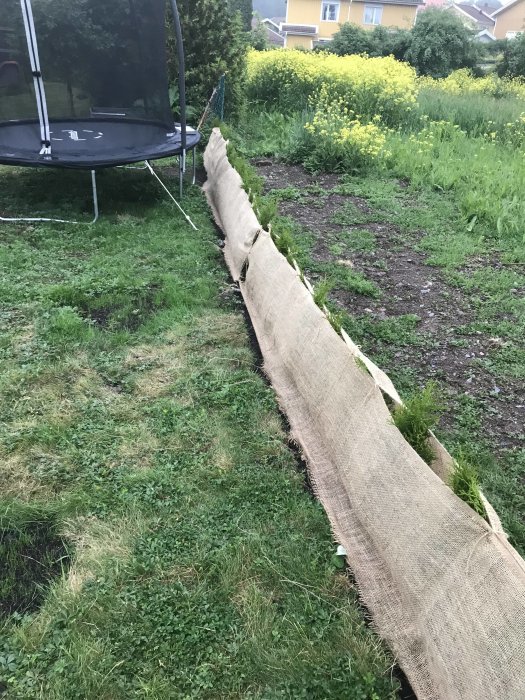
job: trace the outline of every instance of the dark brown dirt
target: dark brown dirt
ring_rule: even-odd
[[[419,345],[401,344],[392,348],[393,365],[382,368],[394,375],[398,369],[410,370],[420,386],[435,378],[451,401],[446,402],[450,407],[463,395],[477,399],[483,406],[482,426],[484,433],[498,451],[522,445],[522,434],[525,421],[525,381],[508,377],[494,377],[480,361],[502,347],[503,341],[477,332],[467,333],[460,329],[477,318],[467,293],[447,282],[440,269],[429,264],[425,253],[416,248],[426,233],[407,234],[389,223],[374,218],[374,212],[365,199],[329,192],[340,182],[336,175],[311,175],[302,168],[265,161],[257,170],[266,183],[266,191],[295,187],[304,194],[296,200],[280,202],[279,213],[290,217],[316,240],[311,256],[314,263],[330,262],[353,268],[375,283],[382,293],[378,299],[335,289],[332,296],[341,307],[356,317],[366,317],[373,321],[383,321],[409,314],[419,317],[418,332],[424,341]],[[369,231],[375,239],[374,250],[353,252],[336,256],[329,249],[336,233],[354,229]],[[367,223],[354,226],[342,225],[334,222],[334,217],[350,202],[367,217]],[[448,408],[443,415],[441,426],[446,429],[454,426],[454,408]],[[474,258],[468,262],[467,270],[481,269],[487,260]],[[373,356],[379,345],[372,336],[364,349]],[[498,262],[496,267],[503,269],[504,265]]]

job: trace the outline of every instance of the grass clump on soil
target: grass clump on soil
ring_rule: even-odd
[[[335,548],[326,514],[308,492],[306,479],[290,450],[273,393],[260,374],[237,299],[232,292],[204,198],[196,188],[185,193],[184,206],[200,230],[194,233],[142,172],[114,171],[99,174],[102,217],[96,226],[4,225],[0,231],[0,257],[4,265],[0,288],[0,424],[0,489],[12,505],[1,525],[11,562],[6,590],[24,600],[10,604],[0,628],[0,687],[11,700],[76,700],[80,698],[203,698],[302,697],[395,698],[397,684],[390,677],[391,659],[364,620],[353,584],[331,561]],[[65,208],[82,208],[87,181],[79,173],[0,170],[1,208],[22,211],[30,190],[35,208],[45,213],[61,204],[54,191],[71,193]],[[38,610],[27,606],[38,577],[19,577],[21,555],[45,556],[45,571],[56,564],[54,583],[38,589]],[[61,537],[67,538],[70,561],[61,559]],[[138,308],[141,323],[128,322]],[[16,518],[34,509],[43,515]]]
[[[467,460],[464,454],[460,452],[454,462],[454,467],[450,477],[450,485],[455,494],[471,507],[475,512],[483,518],[488,521],[486,510],[481,497],[478,479],[477,471]]]
[[[319,308],[323,309],[326,305],[328,297],[329,292],[331,291],[333,286],[330,280],[324,279],[317,282],[314,288],[314,292],[313,297],[315,303]]]
[[[393,422],[407,441],[427,464],[431,464],[436,455],[429,443],[429,431],[436,426],[442,409],[437,402],[437,388],[435,384],[430,382],[419,392],[414,394],[401,406],[395,407],[393,413]]]

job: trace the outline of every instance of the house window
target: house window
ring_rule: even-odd
[[[364,25],[380,25],[381,23],[383,7],[379,6],[365,6],[364,11]]]
[[[519,31],[508,31],[506,34],[506,39],[514,39],[521,35],[523,33]]]
[[[337,22],[339,18],[340,2],[329,2],[323,0],[322,5],[321,20],[324,21]]]

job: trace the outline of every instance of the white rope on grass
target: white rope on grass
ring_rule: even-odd
[[[77,225],[83,223],[75,221],[58,219],[50,218],[35,218],[37,217],[30,218],[20,217],[22,218],[6,217],[0,217],[0,222],[22,222],[35,223],[40,222],[73,224]]]
[[[184,211],[179,203],[172,194],[152,167],[149,161],[145,161],[146,164],[150,172],[157,180],[162,187],[174,203],[185,218],[195,231],[199,231],[195,225],[190,218]]]

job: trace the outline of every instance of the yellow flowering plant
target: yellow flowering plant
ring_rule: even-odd
[[[522,80],[514,79],[500,78],[493,73],[480,78],[474,77],[469,69],[460,69],[453,72],[444,79],[435,79],[428,77],[419,77],[417,81],[419,89],[432,89],[441,90],[450,94],[459,95],[466,95],[473,94],[484,95],[498,98],[511,97],[525,100],[525,84]]]
[[[380,163],[388,154],[385,148],[386,137],[384,131],[380,128],[381,116],[375,115],[369,123],[364,122],[348,107],[345,99],[341,97],[332,98],[330,87],[324,85],[312,101],[316,104],[312,119],[306,123],[303,142],[301,146],[305,165],[314,170],[342,171],[347,172],[358,170]]]
[[[417,85],[415,71],[409,66],[390,57],[382,58],[369,58],[363,55],[339,56],[327,53],[314,53],[283,49],[266,52],[251,51],[248,56],[248,95],[251,100],[286,113],[303,110],[311,98],[324,88],[328,97],[334,100],[342,99],[346,106],[369,120],[378,114],[384,123],[392,126],[401,124],[416,104]]]

